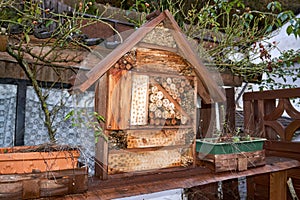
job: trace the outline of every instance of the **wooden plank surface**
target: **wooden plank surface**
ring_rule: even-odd
[[[80,196],[83,199],[88,199],[90,195],[97,193],[100,200],[101,199],[109,199],[125,197],[150,193],[180,188],[188,188],[200,185],[205,185],[211,183],[242,177],[277,172],[300,166],[299,161],[286,158],[272,157],[266,157],[266,165],[261,167],[255,168],[240,172],[227,172],[215,174],[208,169],[200,167],[193,168],[189,168],[185,170],[173,172],[156,174],[118,179],[111,179],[103,181],[96,179],[90,179],[89,191]],[[66,198],[70,198],[69,194]]]

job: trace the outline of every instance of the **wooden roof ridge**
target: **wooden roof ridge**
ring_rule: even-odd
[[[97,64],[88,72],[85,75],[84,81],[73,87],[73,91],[77,91],[84,92],[111,68],[124,54],[128,52],[134,47],[150,32],[158,25],[163,21],[167,19],[169,20],[168,28],[173,29],[172,34],[179,48],[181,55],[195,68],[196,74],[201,81],[200,86],[205,91],[200,91],[200,95],[203,99],[204,103],[209,103],[216,102],[225,101],[226,97],[217,84],[211,77],[209,72],[201,61],[199,57],[193,50],[190,45],[190,44],[170,12],[167,10],[161,12],[157,17],[153,18],[142,26],[136,31],[131,34],[127,39],[101,61]]]
[[[115,62],[119,60],[122,56],[133,48],[137,43],[141,41],[144,36],[152,30],[161,22],[165,19],[165,15],[163,11],[159,16],[150,21],[146,23],[140,28],[136,31],[134,32],[121,44],[94,67],[88,72],[84,75],[86,75],[86,81],[85,81],[79,85],[73,87],[73,91],[80,90],[78,91],[83,92],[85,91],[93,84],[115,64]]]

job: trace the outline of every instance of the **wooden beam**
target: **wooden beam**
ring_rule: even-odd
[[[244,94],[243,96],[243,100],[249,101],[254,100],[270,99],[287,98],[293,98],[300,97],[300,88],[291,88],[289,89],[282,89],[265,91],[253,92],[249,92]]]

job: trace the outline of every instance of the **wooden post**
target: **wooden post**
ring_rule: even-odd
[[[216,121],[215,120],[216,118],[215,113],[215,109],[213,104],[205,104],[202,102],[200,103],[202,104],[201,106],[200,117],[201,137],[212,137],[213,131],[214,130],[216,126],[215,125]]]
[[[264,122],[265,111],[264,106],[264,100],[258,100],[257,111],[257,116],[256,123],[258,127],[257,126],[257,131],[255,132],[257,132],[259,137],[266,137]]]
[[[235,110],[236,112],[235,105],[235,100],[234,96],[235,94],[234,87],[230,87],[225,89],[226,95],[226,114],[225,119],[227,126],[227,127],[230,131],[234,131],[235,129]]]
[[[254,102],[252,102],[248,100],[244,100],[244,133],[252,136],[257,132],[255,132],[254,115]]]
[[[264,107],[265,111],[264,111],[265,113],[263,114],[267,115],[271,113],[275,110],[276,106],[276,100],[274,99],[267,99],[265,100],[264,101]],[[274,131],[271,127],[267,126],[265,126],[265,136],[269,139],[277,140],[275,139],[277,139],[277,135],[276,131]],[[285,138],[281,138],[282,141]]]
[[[283,171],[281,171],[270,173],[270,190],[269,199],[276,200],[286,200],[287,198],[287,171],[285,170]]]
[[[96,176],[101,178],[102,179],[107,179],[108,163],[108,143],[104,138],[100,136],[96,145],[95,152],[95,174]],[[95,91],[95,110],[98,114],[107,118],[107,103],[108,77],[109,76],[105,75],[100,78],[100,79],[96,86]],[[106,124],[102,122],[101,121],[100,125],[103,129],[107,137],[109,132],[105,131]]]

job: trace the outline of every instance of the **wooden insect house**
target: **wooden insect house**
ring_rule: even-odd
[[[102,178],[131,175],[137,173],[141,173],[173,170],[189,166],[195,166],[196,108],[197,94],[205,104],[225,100],[224,95],[211,77],[208,71],[203,65],[197,55],[192,49],[173,17],[168,11],[164,11],[150,20],[140,28],[133,33],[87,73],[81,76],[81,83],[74,86],[74,90],[85,91],[96,82],[95,103],[95,110],[107,120],[101,125],[109,140],[100,139],[96,146],[96,174]]]

